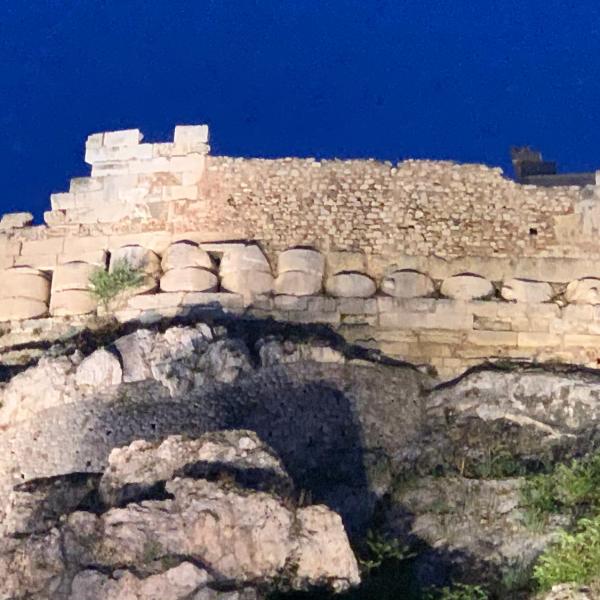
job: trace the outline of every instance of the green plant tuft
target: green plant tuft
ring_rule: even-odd
[[[136,288],[142,284],[144,280],[144,272],[140,269],[136,269],[125,260],[121,259],[116,262],[111,272],[98,268],[91,275],[89,279],[90,289],[93,296],[107,308],[109,303],[122,292],[128,289]]]
[[[367,554],[367,558],[360,559],[360,565],[364,573],[368,573],[374,569],[380,568],[385,561],[394,560],[400,562],[413,558],[416,554],[411,552],[408,546],[401,544],[398,539],[388,539],[381,534],[368,530],[366,538]]]
[[[577,530],[573,533],[562,532],[558,540],[549,546],[539,558],[533,572],[534,579],[542,590],[551,589],[553,585],[560,583],[572,583],[580,585],[591,583],[600,573],[600,516],[593,519],[581,519],[578,523]]]

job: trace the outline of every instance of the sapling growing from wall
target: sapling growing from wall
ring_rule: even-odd
[[[142,270],[134,267],[124,258],[115,262],[114,266],[110,272],[100,268],[95,270],[91,275],[89,279],[91,294],[107,309],[109,303],[113,300],[121,293],[127,290],[136,288],[142,284],[144,280],[144,274]]]

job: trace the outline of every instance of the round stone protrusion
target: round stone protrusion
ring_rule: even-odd
[[[443,281],[440,290],[441,294],[448,298],[466,301],[489,298],[493,296],[494,290],[492,283],[485,278],[478,275],[467,273],[463,273],[448,278]]]
[[[162,256],[161,266],[164,273],[172,269],[186,268],[190,267],[203,268],[210,271],[214,271],[215,266],[209,254],[196,244],[189,242],[176,242],[168,247]]]
[[[46,303],[47,305],[50,294],[50,282],[47,276],[39,270],[27,267],[17,267],[0,271],[0,300],[12,298],[25,298]]]
[[[171,269],[164,274],[160,281],[160,287],[163,292],[215,292],[218,288],[218,280],[215,274],[205,269],[192,267],[180,268]]]
[[[43,301],[20,297],[13,297],[11,298],[5,298],[0,300],[0,321],[7,321],[29,319],[39,318],[45,316],[48,312],[48,307],[47,303]]]
[[[313,273],[309,273],[302,271],[286,271],[278,276],[275,281],[275,293],[281,295],[286,295],[299,296],[320,294],[322,287],[322,276]]]
[[[161,262],[159,257],[152,251],[138,245],[127,245],[111,251],[109,272],[112,272],[116,264],[121,261],[125,261],[133,269],[142,271],[150,276],[157,277],[161,271]]]
[[[595,305],[600,304],[600,278],[590,277],[586,277],[569,282],[565,291],[565,298],[569,303],[576,304],[588,304]]]
[[[376,291],[376,284],[370,277],[362,273],[351,272],[339,273],[332,276],[327,279],[325,287],[327,293],[334,297],[347,298],[351,297],[360,298],[367,298],[373,296]]]
[[[501,289],[501,295],[505,300],[529,303],[541,303],[550,301],[553,295],[553,291],[552,287],[549,283],[545,282],[514,278],[504,282]]]
[[[64,290],[52,294],[50,304],[50,314],[53,316],[73,316],[87,314],[96,311],[97,307],[97,301],[94,296],[90,292],[83,290]]]
[[[241,294],[263,295],[272,293],[274,285],[274,279],[270,272],[243,270],[242,271],[230,272],[223,274],[221,280],[221,288],[225,291]]]
[[[52,293],[68,290],[89,290],[90,286],[90,278],[99,267],[95,265],[84,262],[71,262],[57,266],[53,272],[52,283]]]
[[[259,246],[255,244],[241,245],[230,249],[224,254],[220,263],[219,273],[222,278],[229,273],[244,271],[255,271],[271,273],[271,269],[268,260]]]
[[[435,291],[435,286],[433,280],[427,275],[421,272],[410,269],[402,269],[391,272],[383,278],[381,285],[381,291],[386,294],[398,298],[415,298],[429,296]]]
[[[324,256],[316,250],[303,248],[294,248],[281,252],[278,256],[278,274],[296,271],[322,276],[324,272],[325,262]]]

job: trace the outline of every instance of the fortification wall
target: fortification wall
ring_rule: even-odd
[[[134,245],[152,264],[143,293],[125,299],[112,309],[120,320],[150,320],[184,313],[210,305],[251,315],[329,323],[349,338],[404,359],[433,364],[444,378],[453,376],[482,359],[499,357],[564,361],[596,366],[599,328],[596,305],[600,305],[600,191],[596,186],[547,188],[516,184],[491,167],[430,161],[404,161],[396,165],[372,160],[252,159],[210,156],[207,126],[176,127],[172,143],[143,143],[139,130],[93,134],[86,142],[86,160],[91,166],[91,177],[71,179],[69,191],[52,195],[44,226],[31,226],[28,214],[6,215],[0,222],[0,264],[5,282],[13,282],[0,293],[0,320],[89,314],[98,308],[87,294],[89,269],[72,267],[73,263],[104,268]],[[171,245],[184,239],[206,255],[201,265],[193,263],[163,265]],[[473,273],[483,280],[483,293],[451,291],[460,273]],[[282,261],[288,248],[310,247],[320,252],[320,258]],[[250,242],[256,243],[262,266],[238,254]],[[19,289],[16,276],[34,278],[40,290]]]

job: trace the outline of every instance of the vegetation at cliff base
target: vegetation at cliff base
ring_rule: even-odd
[[[142,284],[144,278],[144,274],[142,270],[134,268],[128,261],[123,259],[117,261],[110,272],[100,268],[96,269],[89,278],[90,290],[93,296],[106,307],[112,300],[125,290],[135,288]]]

